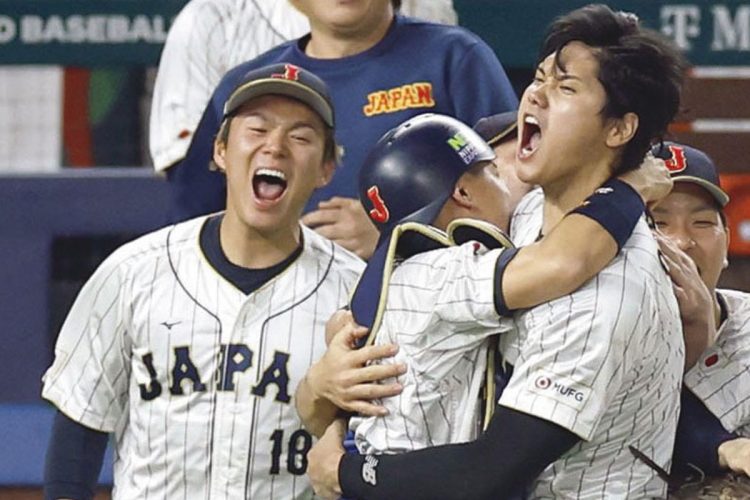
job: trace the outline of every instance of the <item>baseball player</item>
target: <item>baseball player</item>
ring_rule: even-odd
[[[344,304],[363,265],[357,257],[300,225],[299,218],[312,191],[329,180],[335,164],[333,108],[324,82],[303,68],[278,63],[249,72],[228,99],[221,128],[215,143],[214,163],[228,176],[226,211],[168,227],[128,243],[108,257],[83,288],[66,320],[56,344],[54,361],[44,377],[43,396],[58,408],[45,471],[46,495],[50,498],[88,498],[96,480],[108,434],[115,437],[114,499],[181,498],[310,498],[313,494],[304,475],[312,437],[301,426],[291,400],[297,385],[312,361],[324,351],[324,325],[331,313]]]
[[[500,351],[511,375],[485,433],[477,441],[373,458],[343,453],[330,432],[310,451],[311,470],[327,484],[338,480],[345,496],[361,498],[505,498],[523,488],[530,498],[664,498],[667,487],[647,461],[669,468],[677,421],[684,351],[677,303],[657,254],[657,245],[644,221],[640,221],[616,258],[604,270],[573,293],[517,314],[514,330],[500,337]],[[639,27],[636,17],[596,5],[578,9],[554,21],[545,40],[534,81],[526,90],[520,104],[517,170],[520,180],[542,186],[527,196],[513,215],[511,233],[516,244],[526,245],[551,232],[569,211],[590,213],[593,203],[581,204],[584,197],[612,176],[636,167],[649,149],[650,142],[663,134],[678,108],[683,65],[679,52],[662,36]],[[605,198],[609,191],[605,186],[596,193]]]
[[[466,163],[473,153],[475,163],[492,157],[495,153],[464,125],[448,117],[424,115],[411,120],[384,137],[368,156],[360,178],[360,197],[388,241],[380,249],[392,248],[399,261],[390,272],[389,256],[378,251],[370,261],[351,302],[355,321],[372,329],[375,344],[396,343],[400,351],[386,363],[403,362],[409,369],[399,380],[404,389],[401,395],[381,401],[388,413],[387,417],[371,417],[355,421],[357,446],[362,454],[397,453],[442,444],[467,441],[476,437],[479,389],[485,378],[487,336],[511,330],[506,300],[517,302],[513,281],[536,282],[537,296],[525,298],[532,305],[569,293],[600,271],[615,254],[640,217],[643,205],[637,193],[618,183],[617,187],[632,203],[627,205],[627,231],[617,239],[603,229],[589,230],[589,224],[574,214],[557,226],[546,239],[522,249],[518,261],[513,262],[512,244],[475,219],[507,226],[509,192],[504,183],[496,185],[498,165],[485,165],[493,174],[484,176],[484,190],[476,170],[483,166]],[[515,150],[515,112],[499,115],[507,121],[505,139],[497,148]],[[413,226],[414,222],[429,224],[448,231],[449,243],[423,226]],[[389,282],[378,289],[367,279],[375,276]],[[462,242],[473,238],[504,249],[491,250],[476,241]],[[451,146],[458,136],[467,142],[454,150]],[[429,170],[432,175],[428,185],[422,179],[421,172]],[[427,251],[435,245],[456,244],[439,251]],[[370,304],[381,304],[376,316],[372,319]],[[384,222],[379,214],[386,208],[391,219]],[[413,242],[413,231],[428,240]],[[440,177],[453,180],[460,174],[457,180],[440,185]],[[392,229],[392,221],[401,221],[400,230]],[[445,173],[456,172],[451,179]]]
[[[708,474],[718,474],[727,468],[750,476],[750,350],[746,344],[750,330],[750,294],[738,291],[716,289],[722,270],[726,268],[729,236],[723,209],[729,201],[728,195],[722,190],[714,163],[705,153],[689,146],[669,142],[654,148],[654,154],[665,160],[675,182],[672,192],[653,208],[655,225],[666,237],[659,241],[670,271],[680,305],[686,336],[692,322],[708,334],[708,348],[698,353],[697,362],[685,374],[680,418],[675,449],[675,472],[682,474],[695,472],[688,463]],[[707,291],[708,301],[703,300],[701,288]]]

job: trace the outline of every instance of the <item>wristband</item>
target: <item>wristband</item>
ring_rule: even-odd
[[[634,228],[644,211],[645,205],[640,195],[629,185],[623,181],[615,178],[606,182],[591,195],[579,206],[570,212],[580,214],[595,220],[610,234],[615,241],[619,251],[629,238]]]
[[[508,264],[515,257],[518,252],[519,248],[507,248],[501,253],[496,262],[494,277],[494,304],[496,312],[501,316],[508,317],[512,315],[514,311],[508,308],[505,302],[502,288],[503,276]]]

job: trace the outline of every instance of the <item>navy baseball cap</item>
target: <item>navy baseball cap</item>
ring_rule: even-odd
[[[474,131],[491,146],[493,147],[515,132],[517,128],[517,111],[514,110],[489,116],[479,119],[473,127]]]
[[[244,75],[225,103],[224,110],[224,118],[229,116],[249,100],[263,95],[274,94],[288,96],[304,103],[317,112],[327,126],[334,128],[334,113],[332,101],[327,85],[321,79],[311,72],[300,67],[289,63],[280,63],[266,66],[250,71]]]
[[[653,146],[652,151],[653,156],[664,160],[674,182],[689,182],[700,186],[710,193],[720,207],[724,207],[729,201],[729,196],[721,187],[718,173],[714,163],[705,153],[693,147],[672,142],[665,142]]]

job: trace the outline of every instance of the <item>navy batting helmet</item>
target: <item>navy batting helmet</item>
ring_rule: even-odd
[[[408,120],[386,133],[376,144],[366,158],[359,173],[359,192],[360,200],[369,216],[381,232],[385,233],[398,223],[412,221],[428,224],[432,223],[453,191],[459,178],[473,166],[480,162],[489,161],[495,158],[494,150],[471,128],[453,117],[436,114],[422,114]]]

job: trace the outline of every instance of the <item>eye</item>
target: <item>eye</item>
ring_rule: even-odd
[[[294,133],[290,135],[290,137],[293,141],[302,144],[308,144],[312,142],[312,140],[307,134],[301,133]]]
[[[696,220],[694,223],[695,226],[701,228],[708,228],[712,227],[716,225],[715,221],[711,220]]]
[[[572,94],[576,93],[576,90],[572,87],[565,85],[561,85],[560,88],[563,93],[568,94]]]
[[[654,220],[654,225],[658,228],[662,229],[667,227],[667,225],[666,221],[656,220]]]

